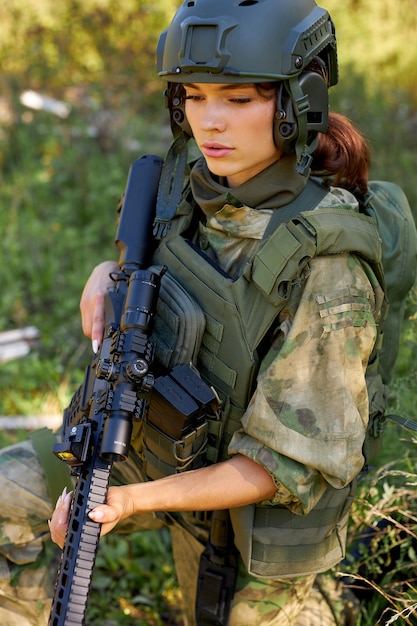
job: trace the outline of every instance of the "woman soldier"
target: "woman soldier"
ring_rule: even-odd
[[[320,176],[327,184],[316,208],[320,214],[343,208],[356,215],[359,207],[352,190],[366,192],[370,152],[361,136],[344,117],[328,113],[328,88],[337,82],[336,38],[330,15],[312,0],[185,0],[157,47],[159,76],[167,83],[166,94],[175,141],[164,177],[185,177],[181,198],[175,199],[175,186],[165,205],[157,207],[155,264],[164,265],[204,313],[206,325],[196,362],[201,377],[215,389],[221,401],[221,420],[210,424],[205,466],[150,480],[110,487],[106,504],[93,509],[89,517],[103,525],[103,534],[128,520],[130,530],[156,512],[169,512],[174,556],[188,625],[218,623],[208,620],[204,597],[198,599],[197,619],[195,609],[200,554],[204,547],[197,537],[208,532],[209,512],[229,510],[237,555],[238,575],[228,618],[222,620],[230,626],[304,624],[335,624],[337,618],[315,587],[316,575],[338,564],[345,556],[346,528],[357,477],[364,465],[363,448],[368,420],[368,400],[365,371],[377,337],[381,292],[370,265],[356,252],[356,235],[345,249],[300,259],[294,271],[293,247],[301,246],[293,227],[285,229],[284,239],[276,239],[277,227],[266,231],[272,220],[286,221],[286,207],[300,197],[312,176]],[[117,265],[109,260],[96,267],[85,288],[81,303],[83,328],[96,350],[102,339],[104,316],[103,299]],[[69,501],[69,497],[62,497],[52,518],[52,538],[63,544]],[[146,434],[128,463],[137,465],[137,474],[146,473]],[[365,236],[365,248],[374,249],[376,242]],[[199,155],[184,153],[194,143]]]

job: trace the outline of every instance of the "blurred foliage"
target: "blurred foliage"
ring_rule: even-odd
[[[101,540],[92,582],[92,599],[87,608],[86,621],[89,625],[106,626],[176,626],[182,625],[181,612],[181,597],[177,586],[173,560],[170,551],[170,536],[166,528],[159,532],[149,531],[131,534],[127,537],[110,534]]]
[[[138,113],[149,95],[160,89],[155,70],[155,51],[160,31],[168,25],[177,3],[173,0],[59,0],[4,0],[0,5],[0,40],[1,92],[3,96],[12,97],[25,89],[45,90],[51,95],[77,102],[89,103],[93,101],[101,107],[126,107]]]
[[[134,135],[143,139],[136,143],[137,152],[122,147],[124,134],[112,136],[112,142],[121,149],[103,152],[99,139],[89,137],[83,120],[57,121],[41,111],[31,123],[17,123],[7,129],[0,141],[5,162],[0,174],[0,229],[3,234],[2,296],[0,302],[0,330],[35,325],[42,333],[41,347],[26,358],[2,365],[0,388],[8,391],[0,396],[0,414],[54,413],[60,412],[79,381],[84,367],[91,354],[88,340],[82,340],[79,310],[79,300],[83,286],[92,268],[105,257],[119,258],[113,242],[116,230],[117,205],[125,184],[130,163],[142,152],[164,152],[166,145],[161,137],[160,126],[146,127],[138,120]]]
[[[415,216],[417,216],[417,190],[413,181],[417,167],[417,154],[415,148],[417,133],[417,48],[414,43],[417,35],[417,14],[414,0],[324,0],[320,3],[328,9],[335,23],[338,46],[339,72],[339,84],[331,90],[331,106],[349,117],[362,129],[370,144],[372,151],[372,162],[371,177],[392,180],[403,187],[409,199]]]
[[[318,2],[329,11],[335,23],[338,46],[340,77],[342,84],[353,70],[357,77],[362,77],[366,85],[366,95],[370,96],[383,90],[386,101],[400,91],[413,101],[414,111],[417,104],[417,49],[415,45],[417,30],[417,14],[414,0],[340,0],[323,0]]]

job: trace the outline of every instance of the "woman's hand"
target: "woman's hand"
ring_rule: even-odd
[[[122,520],[133,514],[133,505],[129,493],[129,487],[122,486],[120,487],[110,487],[107,496],[106,503],[89,512],[89,518],[98,523],[102,523],[101,535],[105,535],[109,532]],[[67,493],[66,486],[58,499],[51,520],[48,521],[52,540],[63,549],[68,524],[68,520],[71,502],[72,492]]]
[[[67,493],[66,486],[57,501],[55,509],[52,516],[51,520],[47,520],[50,530],[52,540],[60,547],[63,548],[68,523],[68,519],[71,502],[72,492]]]
[[[105,261],[94,268],[85,286],[81,297],[80,306],[82,321],[82,328],[85,335],[91,338],[94,352],[97,352],[98,348],[102,341],[103,336],[105,316],[104,303],[104,296],[113,283],[109,275],[118,270],[118,263],[111,261]]]
[[[106,503],[97,507],[93,510],[89,512],[89,517],[94,521],[102,524],[102,536],[111,531],[119,522],[133,515],[135,511],[134,502],[130,494],[130,485],[116,487],[110,487],[107,494]]]

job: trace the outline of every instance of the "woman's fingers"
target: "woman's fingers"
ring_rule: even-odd
[[[92,338],[93,350],[96,352],[102,341],[104,326],[105,313],[104,302],[104,296],[113,283],[110,275],[118,270],[118,264],[113,261],[105,261],[96,266],[90,276],[86,283],[81,297],[80,304],[83,331],[86,336]]]
[[[58,499],[51,520],[47,520],[50,530],[52,540],[62,548],[65,541],[65,537],[68,525],[68,521],[70,506],[71,504],[72,492],[67,492],[66,486]]]

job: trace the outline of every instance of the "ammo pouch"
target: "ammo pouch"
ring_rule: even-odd
[[[208,435],[207,417],[216,417],[217,407],[217,398],[213,390],[199,377],[194,368],[188,365],[176,365],[168,375],[157,378],[154,384],[150,405],[144,423],[144,469],[147,476],[153,480],[182,471],[202,467],[205,463],[205,452]]]
[[[296,515],[284,506],[274,506],[250,505],[229,510],[235,537],[235,544],[239,551],[249,574],[262,578],[282,578],[299,576],[326,571],[341,561],[345,557],[347,527],[350,510],[356,490],[356,481],[341,489],[336,489],[329,486],[316,506],[306,515]]]
[[[205,315],[199,306],[167,271],[162,277],[153,333],[151,339],[156,345],[156,358],[168,374],[156,378],[153,388],[150,403],[143,425],[143,442],[144,470],[147,477],[153,480],[185,470],[195,469],[204,465],[208,434],[207,417],[217,419],[218,401],[216,394],[199,376],[194,366],[200,346],[205,326]]]

